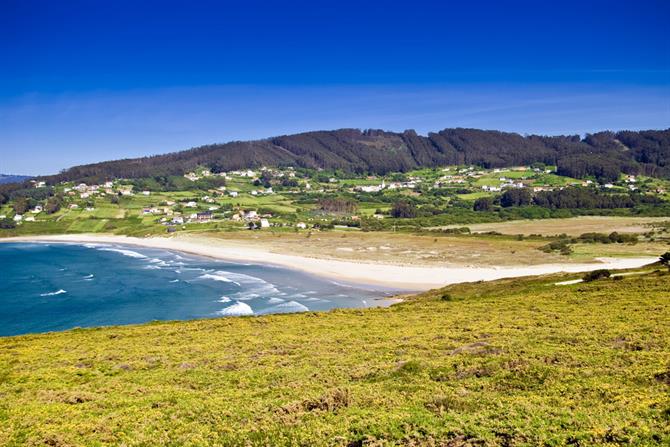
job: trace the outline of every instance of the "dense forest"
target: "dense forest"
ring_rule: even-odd
[[[207,166],[215,172],[264,166],[290,166],[310,168],[337,169],[361,174],[372,173],[404,172],[419,167],[430,167],[459,164],[471,164],[489,168],[540,163],[557,166],[558,174],[580,178],[591,175],[601,181],[615,180],[620,173],[641,174],[670,178],[670,129],[641,131],[601,132],[585,136],[541,136],[472,129],[457,128],[448,129],[422,136],[411,130],[399,133],[376,130],[343,129],[331,131],[317,131],[246,142],[237,141],[223,144],[213,144],[179,152],[140,158],[117,160],[73,167],[56,175],[40,178],[51,184],[62,181],[97,183],[114,178],[142,178],[180,175],[199,166]]]

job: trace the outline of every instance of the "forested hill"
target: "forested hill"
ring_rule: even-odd
[[[33,178],[29,176],[17,175],[0,174],[0,184],[13,183],[22,182],[30,179]]]
[[[331,131],[317,131],[246,142],[239,141],[203,146],[179,152],[140,158],[111,161],[74,167],[47,179],[51,182],[60,181],[82,181],[99,182],[105,179],[150,177],[182,174],[199,166],[207,166],[215,172],[263,166],[290,166],[311,168],[338,169],[359,173],[375,173],[382,174],[392,171],[405,171],[420,167],[462,164],[480,165],[487,168],[530,164],[537,162],[558,166],[558,174],[574,177],[594,176],[602,180],[615,179],[621,172],[670,178],[670,129],[645,131],[599,132],[582,138],[578,136],[524,136],[514,133],[472,129],[456,128],[448,129],[422,136],[411,130],[399,133],[376,130],[343,129]]]

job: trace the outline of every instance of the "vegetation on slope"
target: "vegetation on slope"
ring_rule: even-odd
[[[668,388],[670,384],[670,310],[668,273],[647,268],[648,273],[562,286],[553,284],[576,275],[561,275],[458,285],[412,297],[391,308],[177,322],[82,330],[0,339],[0,444],[5,445],[387,445],[667,445],[670,441]]]
[[[40,178],[52,184],[64,181],[98,183],[115,178],[142,178],[183,174],[204,165],[216,172],[265,166],[290,166],[315,169],[342,170],[349,172],[383,174],[396,171],[404,172],[423,167],[470,164],[491,168],[541,163],[557,166],[559,175],[582,178],[592,176],[604,181],[616,180],[620,174],[644,174],[656,177],[670,177],[670,130],[652,130],[636,132],[599,132],[582,138],[578,136],[522,136],[516,133],[456,128],[421,136],[411,129],[401,133],[372,130],[344,129],[329,131],[319,131],[283,136],[262,140],[209,145],[173,153],[142,158],[118,160],[73,167],[57,175]]]

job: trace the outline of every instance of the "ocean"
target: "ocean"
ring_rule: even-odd
[[[157,320],[181,320],[326,310],[334,308],[352,308],[384,305],[391,302],[382,298],[395,294],[393,290],[342,284],[300,272],[271,266],[226,262],[159,249],[141,248],[110,244],[28,243],[0,243],[0,336],[56,331],[74,328],[142,323]]]

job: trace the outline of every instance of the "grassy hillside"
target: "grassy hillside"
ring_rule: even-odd
[[[388,445],[660,445],[670,443],[670,293],[670,275],[662,272],[562,286],[553,283],[576,277],[570,275],[459,285],[417,296],[391,308],[163,323],[84,330],[0,339],[0,445]]]

